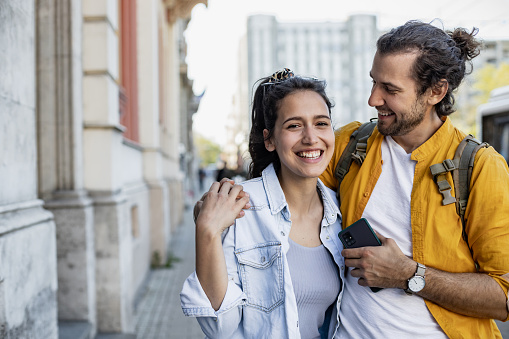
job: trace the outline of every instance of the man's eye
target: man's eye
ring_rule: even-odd
[[[392,89],[385,87],[386,92],[390,94],[396,94],[397,92],[397,90]]]
[[[320,122],[318,122],[317,125],[320,126],[327,126],[330,124],[328,122],[324,121]]]

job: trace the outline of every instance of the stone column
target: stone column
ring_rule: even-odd
[[[83,82],[81,56],[82,31],[81,0],[38,0],[37,7],[37,97],[39,169],[39,195],[44,199],[46,208],[54,213],[57,235],[58,279],[58,315],[60,320],[85,322],[90,324],[92,334],[95,333],[96,321],[94,235],[93,224],[93,211],[91,202],[83,188],[83,172],[82,83]]]
[[[53,212],[55,218],[57,237],[58,279],[58,315],[60,320],[85,322],[90,324],[92,336],[96,331],[95,267],[93,217],[93,207],[83,187],[83,174],[82,73],[81,51],[82,39],[82,21],[81,0],[37,0],[37,87],[39,195],[44,199],[46,208]]]
[[[123,138],[122,133],[124,129],[119,123],[119,49],[118,28],[119,8],[117,0],[88,0],[83,2],[83,64],[84,78],[83,82],[84,148],[84,186],[93,200],[94,208],[94,231],[95,239],[97,315],[99,332],[134,332],[132,296],[132,250],[131,227],[126,197],[123,190],[125,167],[124,160]]]
[[[160,129],[160,111],[165,109],[159,105],[167,101],[160,98],[160,94],[170,95],[165,86],[166,81],[164,71],[165,67],[160,68],[161,64],[167,64],[168,60],[165,51],[166,40],[162,29],[165,19],[157,15],[163,12],[157,7],[161,5],[159,1],[147,0],[137,2],[138,24],[138,34],[137,38],[138,46],[139,113],[140,143],[143,147],[143,177],[149,184],[150,196],[151,232],[151,249],[153,258],[158,258],[161,264],[165,262],[168,255],[168,249],[171,233],[170,228],[169,195],[168,184],[164,181],[163,166],[162,143]]]

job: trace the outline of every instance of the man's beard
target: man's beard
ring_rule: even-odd
[[[418,98],[415,102],[410,111],[402,116],[395,116],[394,122],[387,124],[379,119],[378,122],[378,129],[381,134],[385,136],[400,136],[405,135],[410,132],[424,120],[425,116],[425,105],[423,101]],[[375,108],[382,112],[394,112],[387,106],[379,106]]]

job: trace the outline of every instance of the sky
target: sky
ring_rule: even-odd
[[[372,14],[377,16],[378,28],[382,30],[397,26],[414,19],[430,22],[437,18],[441,20],[445,28],[464,27],[469,30],[473,27],[479,28],[478,38],[490,40],[495,39],[509,40],[509,0],[429,0],[425,1],[391,0],[357,0],[353,1],[339,0],[316,0],[310,1],[288,0],[208,0],[208,7],[200,3],[193,8],[190,22],[185,33],[187,48],[188,77],[193,81],[193,90],[196,95],[204,94],[197,113],[193,117],[194,131],[221,145],[225,144],[225,127],[227,116],[231,112],[237,66],[238,42],[246,32],[246,20],[249,15],[258,14],[274,14],[279,22],[299,22],[344,21],[352,14]]]

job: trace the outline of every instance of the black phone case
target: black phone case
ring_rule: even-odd
[[[381,242],[380,241],[365,218],[362,218],[357,221],[340,232],[339,231],[338,235],[343,244],[344,248],[355,248],[369,246],[380,246]]]
[[[370,246],[382,246],[380,241],[366,219],[365,218],[361,218],[337,234],[343,244],[344,248],[354,248]],[[370,288],[373,292],[377,292],[383,288],[371,287]]]

